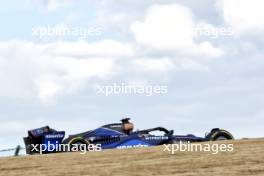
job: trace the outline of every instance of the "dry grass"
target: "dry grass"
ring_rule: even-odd
[[[250,175],[259,176],[264,175],[264,139],[253,139],[249,140],[227,141],[234,144],[234,152],[224,152],[214,155],[209,153],[197,152],[177,152],[176,154],[172,155],[167,152],[163,152],[163,146],[147,148],[118,150],[107,150],[100,152],[91,152],[81,156],[79,153],[70,153],[28,156],[20,157],[0,158],[0,176],[19,176],[23,175],[42,176],[58,175],[56,176],[72,175],[76,176],[80,175],[97,176],[113,176],[149,176],[153,175],[166,176],[175,175],[190,176],[197,175],[202,176],[223,175],[227,176],[242,175]]]

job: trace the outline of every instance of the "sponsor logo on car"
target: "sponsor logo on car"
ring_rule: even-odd
[[[145,137],[145,140],[165,140],[169,139],[168,136],[152,136],[148,137]]]
[[[47,134],[49,135],[45,135],[46,140],[47,139],[54,138],[62,138],[65,136],[62,134],[53,134],[55,135],[51,134]]]
[[[150,145],[142,144],[139,144],[135,145],[126,145],[118,146],[117,149],[121,149],[132,148],[144,147],[148,147]]]

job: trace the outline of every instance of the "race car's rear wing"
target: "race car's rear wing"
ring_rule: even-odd
[[[24,137],[24,141],[27,155],[28,154],[36,154],[41,152],[48,153],[52,152],[52,153],[56,152],[56,147],[59,144],[61,144],[63,139],[65,135],[65,132],[63,131],[57,131],[53,129],[52,129],[48,126],[44,126],[46,127],[43,127],[31,130],[28,131],[28,136],[26,137]],[[51,151],[49,145],[54,145],[55,147],[51,148],[53,149]]]

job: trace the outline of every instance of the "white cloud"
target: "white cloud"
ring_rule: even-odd
[[[131,46],[127,43],[123,43],[111,40],[101,40],[100,42],[88,43],[84,41],[70,42],[56,42],[49,44],[47,48],[49,53],[53,55],[60,56],[64,56],[87,57],[129,57],[133,55],[133,50]]]
[[[144,44],[152,46],[156,48],[163,49],[170,49],[191,47],[193,46],[192,35],[192,17],[191,13],[189,9],[183,6],[179,5],[155,5],[148,10],[148,11],[144,22],[134,22],[131,26],[132,31],[135,33],[136,40]]]
[[[46,6],[48,10],[54,10],[58,8],[59,7],[66,6],[70,5],[73,1],[74,0],[43,0],[44,5]]]
[[[170,71],[181,71],[185,70],[192,71],[199,71],[208,72],[209,70],[210,69],[206,66],[192,60],[193,59],[181,58],[182,59],[176,58],[170,58],[167,57],[163,58],[141,58],[133,60],[132,63],[133,64],[135,68],[144,72],[153,72],[158,74],[163,73],[167,73]]]
[[[56,41],[49,43],[36,43],[25,41],[18,41],[0,42],[0,77],[2,81],[0,90],[0,94],[7,96],[38,98],[42,103],[47,104],[54,102],[61,96],[75,92],[82,88],[90,79],[109,80],[114,75],[122,76],[121,72],[125,72],[130,69],[125,67],[131,63],[133,72],[138,72],[141,74],[145,72],[152,74],[167,73],[172,70],[182,71],[183,70],[208,71],[210,69],[202,63],[196,56],[218,57],[223,54],[222,50],[213,46],[209,41],[202,41],[198,43],[194,41],[195,35],[193,32],[194,27],[199,23],[194,22],[194,18],[190,9],[184,6],[176,4],[158,5],[151,6],[147,12],[143,22],[135,21],[130,26],[137,42],[132,44],[132,41],[123,42],[119,42],[115,40],[102,40],[91,43],[84,41],[76,41],[72,42],[62,41]],[[70,3],[70,0],[63,1],[55,0],[48,0],[47,3],[52,5]],[[167,55],[167,51],[173,52],[172,56]],[[146,53],[142,52],[147,46],[148,52]],[[156,48],[159,56],[155,56],[155,52]],[[182,56],[177,57],[178,53]],[[8,79],[5,75],[9,75]]]
[[[0,42],[0,56],[1,54],[0,65],[1,71],[0,75],[2,82],[1,90],[0,94],[7,96],[11,95],[14,96],[25,95],[25,92],[32,94],[36,93],[36,97],[40,98],[43,103],[48,103],[52,102],[60,95],[66,94],[80,88],[82,84],[83,84],[91,78],[104,79],[110,78],[115,72],[114,57],[92,57],[86,56],[81,58],[73,57],[68,52],[62,53],[52,49],[57,48],[63,48],[64,45],[74,45],[74,44],[55,43],[47,44],[38,44],[30,42],[20,41],[11,41],[9,42]],[[123,54],[118,50],[121,48],[116,48],[121,56]],[[74,43],[76,48],[78,48],[78,43]],[[75,54],[73,46],[72,54]],[[100,46],[99,42],[94,45]],[[83,42],[82,45],[85,49],[85,45]],[[87,45],[92,47],[92,43]],[[108,48],[116,49],[110,46]],[[85,53],[89,55],[89,51]],[[65,49],[71,49],[66,47]],[[60,56],[62,54],[65,56]]]
[[[193,52],[201,55],[206,55],[212,57],[218,57],[222,55],[224,51],[218,48],[213,47],[211,43],[207,41],[203,42],[201,42]]]
[[[35,81],[39,83],[37,85],[39,89],[39,95],[38,95],[42,102],[45,103],[50,103],[51,100],[58,95],[60,91],[63,91],[63,87],[59,84],[55,82],[49,81],[50,80],[44,81],[42,80],[40,81],[37,80]]]
[[[175,68],[175,66],[172,61],[172,59],[166,58],[153,59],[149,58],[140,58],[142,59],[137,59],[131,62],[135,65],[135,67],[141,68],[142,70],[149,71],[154,72],[152,71],[166,72],[171,70]]]
[[[88,43],[84,41],[68,42],[55,42],[43,44],[24,41],[18,41],[0,42],[0,75],[1,81],[0,94],[7,96],[36,99],[37,98],[44,104],[51,104],[56,103],[59,97],[74,93],[85,87],[90,80],[95,79],[98,81],[103,80],[109,80],[116,76],[122,76],[122,73],[127,71],[126,66],[130,63],[133,72],[143,73],[147,72],[151,74],[167,73],[172,70],[185,70],[208,71],[207,67],[191,59],[182,59],[170,57],[160,57],[154,58],[146,56],[145,58],[138,57],[140,53],[127,43],[123,43],[115,41],[103,40],[92,43]],[[203,44],[199,52],[204,51],[215,53],[214,48],[210,48],[210,45]]]
[[[264,13],[263,9],[264,5],[264,1],[258,0],[219,0],[221,1],[217,1],[217,5],[220,9],[224,19],[227,24],[231,26],[239,33],[251,32],[253,33],[257,31],[262,30],[264,29]]]
[[[194,41],[195,35],[194,30],[196,25],[199,25],[194,22],[194,18],[192,14],[191,10],[184,6],[177,4],[171,5],[154,5],[148,10],[144,21],[142,22],[137,21],[131,24],[131,29],[135,36],[137,42],[145,46],[155,48],[153,49],[169,51],[170,50],[187,55],[199,55],[211,57],[216,57],[220,56],[224,52],[221,49],[213,47],[209,41],[205,41],[198,43]]]

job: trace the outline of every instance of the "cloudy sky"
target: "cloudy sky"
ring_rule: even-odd
[[[70,0],[13,0],[9,1],[1,1],[0,12],[1,23],[0,48],[0,148],[12,147],[18,144],[23,145],[22,137],[26,135],[26,130],[42,126],[48,125],[59,130],[66,130],[67,134],[82,132],[106,123],[116,122],[125,117],[131,117],[137,129],[163,126],[173,130],[179,134],[193,133],[202,136],[213,127],[225,128],[232,132],[236,138],[247,137],[258,137],[263,136],[264,110],[264,68],[263,39],[264,21],[263,1],[259,0],[150,0],[146,1],[136,0],[124,0],[120,1],[108,0],[82,0],[78,1]],[[166,86],[169,93],[150,96],[142,94],[118,94],[106,96],[97,92],[97,87],[113,85],[118,84],[145,86]],[[47,29],[64,28],[76,31],[66,35],[59,35],[45,32],[40,37],[40,31]],[[84,29],[89,29],[90,33],[85,36],[80,32]]]

